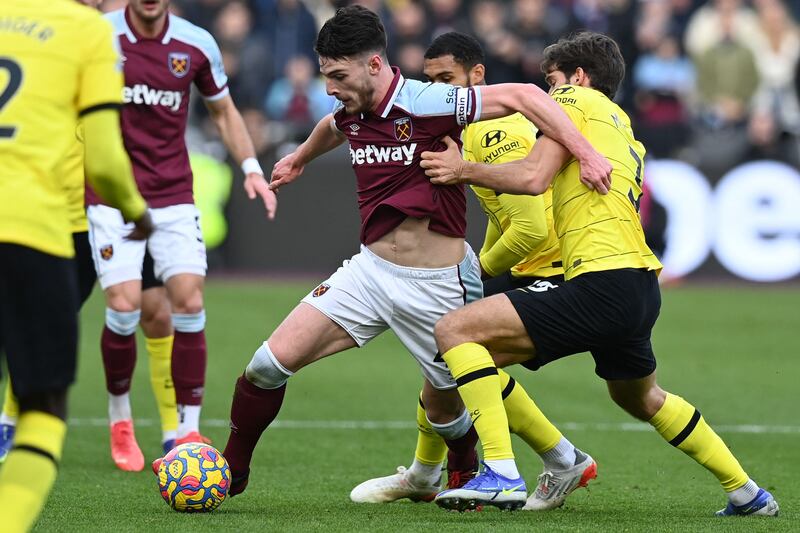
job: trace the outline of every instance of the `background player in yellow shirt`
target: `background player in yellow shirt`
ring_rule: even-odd
[[[0,349],[7,358],[9,373],[21,406],[15,443],[0,473],[0,521],[5,532],[27,531],[32,526],[54,482],[66,430],[66,399],[68,386],[74,381],[77,344],[77,293],[67,197],[59,167],[74,140],[78,117],[83,117],[87,155],[85,163],[86,177],[107,202],[119,207],[126,219],[137,222],[131,238],[147,238],[152,228],[146,204],[135,188],[129,161],[121,142],[118,113],[122,84],[119,57],[114,48],[110,28],[97,12],[68,0],[6,0],[0,8],[0,17],[15,23],[0,25],[0,244]]]
[[[166,453],[173,447],[177,425],[177,413],[174,389],[172,383],[170,362],[172,343],[171,309],[162,282],[154,276],[152,259],[146,253],[142,275],[143,291],[141,327],[144,332],[149,359],[149,368],[152,388],[159,411],[162,427],[162,447]],[[84,151],[82,127],[79,125],[73,145],[59,170],[64,179],[65,187],[69,200],[69,217],[75,254],[79,310],[90,296],[97,277],[88,238],[88,225],[84,203]],[[4,462],[13,442],[19,411],[18,403],[9,384],[7,384],[0,419],[0,463]],[[98,3],[93,0],[79,0],[87,6]]]
[[[592,144],[613,163],[611,187],[605,196],[589,189],[579,180],[578,165],[564,150],[547,139],[541,139],[527,158],[501,166],[463,163],[451,140],[447,153],[425,153],[423,165],[435,183],[471,183],[509,192],[540,194],[553,182],[555,228],[559,237],[567,281],[542,292],[518,290],[484,299],[447,314],[436,326],[437,343],[458,384],[459,393],[471,413],[484,450],[485,471],[462,488],[441,492],[435,501],[445,508],[464,509],[480,503],[504,502],[511,507],[524,503],[526,488],[514,461],[496,366],[523,363],[533,368],[572,354],[589,351],[595,360],[597,375],[606,380],[611,398],[631,415],[651,424],[664,439],[697,461],[718,478],[730,501],[717,515],[778,515],[778,505],[773,496],[750,479],[721,439],[691,404],[657,386],[655,374],[656,363],[649,338],[661,306],[657,275],[662,267],[645,243],[638,212],[641,189],[644,148],[633,136],[627,115],[611,100],[624,76],[624,63],[616,42],[602,34],[582,33],[546,48],[542,67],[553,96]]]
[[[552,219],[552,196],[549,190],[538,196],[502,194],[488,188],[473,186],[474,191],[488,218],[487,233],[479,258],[484,277],[484,295],[489,296],[519,287],[544,287],[563,281],[560,253]],[[465,438],[449,439],[447,429],[428,421],[421,398],[417,406],[418,438],[414,461],[410,468],[399,467],[397,474],[368,480],[353,489],[350,499],[359,503],[384,503],[401,499],[430,500],[438,490],[441,466],[447,452],[448,488],[461,487],[476,475],[479,462],[475,450],[477,436],[472,428]],[[527,510],[544,510],[561,505],[572,490],[585,485],[596,475],[596,465],[592,458],[576,449],[541,412],[522,387],[505,372],[500,371],[503,401],[511,431],[522,437],[543,460],[546,472],[561,472],[565,489],[542,505],[530,505]],[[497,164],[522,159],[529,153],[535,141],[536,128],[518,112],[510,116],[467,125],[462,134],[464,160]],[[450,31],[436,38],[425,52],[424,72],[430,81],[466,87],[485,84],[484,54],[479,41],[466,34]]]
[[[162,427],[162,447],[165,453],[174,447],[178,421],[174,389],[171,376],[172,325],[171,320],[171,309],[162,282],[155,277],[152,258],[146,253],[142,275],[142,316],[140,322],[145,336],[146,346],[149,356],[149,368],[152,388],[158,408]],[[75,252],[79,310],[90,296],[97,278],[89,238],[85,204],[84,149],[84,137],[83,126],[79,124],[68,152],[57,171],[62,178],[68,198],[69,220]],[[6,386],[0,421],[0,464],[4,461],[12,446],[19,409],[10,384]],[[126,457],[136,453],[140,456],[139,465],[126,463],[120,465],[126,470],[142,470],[144,463],[144,458],[138,449],[127,453]],[[76,0],[86,6],[98,8],[101,0]]]

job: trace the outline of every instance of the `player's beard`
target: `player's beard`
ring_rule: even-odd
[[[131,8],[142,21],[149,23],[153,23],[163,16],[165,12],[169,9],[170,0],[160,0],[158,8],[154,12],[145,9],[145,0],[138,0],[131,3]]]
[[[351,114],[370,112],[375,92],[374,88],[367,79],[358,90],[354,91],[355,98],[350,100],[352,107],[348,109],[346,105],[346,111]]]

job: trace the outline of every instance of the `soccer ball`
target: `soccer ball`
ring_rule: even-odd
[[[182,512],[207,512],[216,509],[226,497],[230,482],[231,474],[227,462],[220,452],[213,447],[202,443],[188,443],[174,447],[163,459],[158,470],[158,479],[159,489],[163,498],[174,510]]]

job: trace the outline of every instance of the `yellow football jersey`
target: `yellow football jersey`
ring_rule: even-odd
[[[490,189],[474,186],[473,190],[488,218],[486,237],[480,253],[481,264],[488,275],[496,276],[510,269],[515,277],[548,277],[563,274],[558,240],[553,229],[552,195],[549,190],[541,196],[499,194]],[[500,164],[524,158],[530,151],[535,141],[536,128],[522,115],[518,113],[510,116],[468,125],[463,132],[463,150],[465,160],[489,164]]]
[[[580,166],[573,157],[553,181],[554,225],[559,238],[566,279],[570,279],[587,272],[627,268],[642,268],[659,271],[663,267],[646,244],[638,211],[642,190],[644,146],[634,138],[628,117],[622,109],[597,90],[577,86],[565,85],[555,90],[552,96],[561,106],[594,148],[606,157],[612,165],[611,189],[606,196],[590,190],[580,181]]]
[[[75,147],[78,116],[85,111],[109,104],[121,104],[122,72],[110,25],[98,12],[71,0],[4,0],[0,6],[0,241],[24,245],[52,255],[70,257],[74,254],[71,236],[69,203],[65,188],[65,162],[69,150]]]

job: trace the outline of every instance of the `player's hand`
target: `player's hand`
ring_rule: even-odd
[[[275,220],[277,206],[277,197],[275,192],[271,190],[265,178],[261,173],[256,172],[252,172],[245,175],[244,188],[249,199],[254,200],[257,196],[261,197],[265,207],[268,220]]]
[[[421,159],[420,166],[425,169],[425,173],[430,179],[431,183],[442,185],[452,185],[461,183],[461,176],[463,171],[464,161],[460,150],[458,146],[450,137],[446,136],[442,140],[447,147],[446,150],[437,152],[426,151],[421,154]]]
[[[149,209],[147,209],[138,220],[134,221],[135,228],[125,237],[129,240],[145,240],[153,233],[154,229],[153,221],[152,220]]]
[[[611,188],[611,174],[613,167],[605,157],[594,150],[589,156],[584,158],[579,161],[580,169],[580,179],[583,184],[591,190],[595,190],[601,194],[607,194]]]
[[[282,158],[274,165],[269,186],[270,191],[277,191],[280,187],[293,181],[304,171],[304,165],[300,165],[297,159],[296,151]]]

